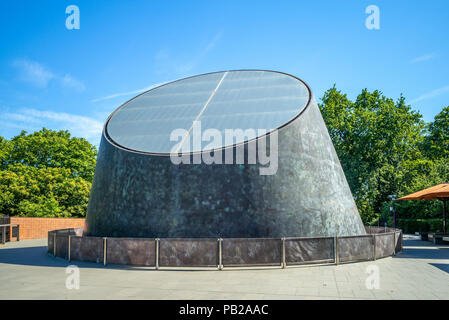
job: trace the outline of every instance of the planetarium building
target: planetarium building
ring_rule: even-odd
[[[180,237],[262,237],[352,235],[365,234],[365,230],[327,130],[311,91],[305,83],[295,77],[279,72],[247,70],[210,73],[168,83],[144,93],[121,106],[109,117],[104,128],[87,216],[87,234],[97,236]],[[235,135],[231,142],[228,134],[234,130],[248,135]],[[201,138],[211,132],[216,139],[199,139],[199,126]],[[257,154],[264,154],[269,161],[265,165]],[[218,161],[206,164],[204,159],[213,157]],[[175,151],[181,161],[176,161]]]
[[[401,234],[399,230],[365,228],[362,222],[343,171],[315,99],[308,85],[294,76],[280,72],[259,70],[237,70],[204,74],[170,82],[145,92],[125,103],[111,114],[104,125],[84,230],[74,230],[49,232],[49,252],[70,259],[128,264],[188,266],[278,264],[324,261],[333,262],[369,259],[391,255],[400,250]]]

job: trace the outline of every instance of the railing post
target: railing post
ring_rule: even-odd
[[[56,231],[53,232],[55,232],[53,236],[54,239],[53,243],[54,247],[53,249],[54,257],[56,257]]]
[[[155,240],[155,248],[156,252],[155,259],[155,269],[158,270],[159,268],[159,246],[160,240],[161,239],[157,238]]]
[[[286,263],[285,246],[285,237],[283,237],[282,239],[281,237],[282,247],[282,267],[283,269],[286,268]]]
[[[219,238],[218,241],[218,247],[219,253],[218,251],[219,255],[218,268],[219,270],[223,270],[222,255],[222,238]]]
[[[71,235],[69,235],[68,238],[68,262],[72,261],[71,260]]]
[[[396,255],[396,233],[394,230],[393,235],[393,255]]]
[[[374,262],[376,259],[376,234],[373,234],[373,258]]]
[[[5,244],[6,242],[6,226],[3,226],[2,237],[2,244]]]
[[[221,239],[217,238],[217,270],[220,270],[220,240]]]
[[[20,241],[20,224],[18,224],[17,227],[17,241]]]
[[[103,254],[103,261],[105,267],[107,264],[107,237],[104,237],[103,240],[104,247]]]
[[[334,239],[334,254],[335,264],[337,265],[339,264],[338,249],[338,236],[335,236]]]

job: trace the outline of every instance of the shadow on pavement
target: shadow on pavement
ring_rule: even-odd
[[[37,266],[60,267],[67,267],[70,263],[64,260],[57,258],[52,257],[47,254],[47,246],[31,246],[33,247],[13,248],[1,248],[0,253],[0,263],[24,265]]]
[[[447,273],[449,273],[449,264],[441,264],[435,263],[431,263],[429,264]]]
[[[10,248],[0,247],[0,264],[22,265],[31,266],[56,267],[65,268],[70,265],[75,265],[81,268],[104,269],[117,269],[139,271],[139,270],[150,271],[157,271],[152,267],[138,266],[120,265],[110,264],[106,265],[90,262],[77,261],[73,260],[69,262],[67,260],[57,257],[56,258],[47,253],[47,246],[31,246],[29,247],[16,247]],[[169,269],[165,269],[162,271],[203,271],[201,270],[195,270],[171,268]]]
[[[73,261],[69,262],[61,258],[56,258],[48,254],[46,246],[32,246],[28,247],[0,248],[0,263],[18,265],[38,266],[53,267],[62,267],[64,268],[70,265],[75,265],[84,268],[101,268],[128,269],[126,266],[111,265],[105,266],[101,264],[91,263],[92,262]],[[129,269],[143,269],[145,268],[139,268],[131,267]],[[146,267],[145,270],[149,270]]]
[[[57,267],[66,267],[69,265],[76,265],[85,268],[103,268],[118,269],[139,270],[156,271],[152,268],[143,266],[141,267],[137,266],[115,265],[110,264],[106,266],[91,262],[73,261],[69,262],[63,259],[54,257],[47,253],[47,246],[37,245],[32,246],[9,247],[0,247],[0,263],[18,265]],[[401,259],[405,258],[412,259],[445,260],[449,260],[449,246],[445,245],[436,245],[427,241],[422,241],[415,237],[404,237],[403,244],[403,249],[401,253],[392,258]],[[439,263],[428,263],[448,273],[449,273],[449,264]],[[168,269],[164,269],[164,271],[179,271],[179,269]],[[191,271],[187,269],[182,269],[182,271]]]
[[[418,238],[405,238],[403,241],[403,248],[402,253],[393,257],[396,258],[423,259],[429,259],[433,260],[436,259],[440,260],[449,259],[449,245],[436,245],[429,241],[423,241]]]

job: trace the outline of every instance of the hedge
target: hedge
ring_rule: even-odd
[[[427,232],[442,232],[443,219],[432,219],[397,219],[397,227],[403,230],[404,233]]]

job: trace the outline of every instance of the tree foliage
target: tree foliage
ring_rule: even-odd
[[[28,135],[24,130],[19,135],[9,140],[0,137],[0,164],[1,168],[0,175],[0,214],[14,216],[65,217],[83,217],[86,213],[89,194],[94,171],[97,152],[95,147],[84,139],[71,137],[69,131],[55,131],[44,129]]]
[[[405,103],[405,98],[401,97],[395,101],[386,97],[378,90],[370,92],[365,89],[352,101],[334,86],[325,93],[319,106],[355,199],[363,221],[367,224],[377,223],[381,220],[392,225],[391,204],[390,195],[402,196],[440,183],[449,182],[449,107],[444,108],[435,118],[433,122],[426,124],[421,115]],[[24,131],[10,140],[0,137],[0,214],[6,215],[54,217],[83,217],[86,213],[89,194],[93,178],[97,149],[84,139],[71,137],[69,131],[55,131],[44,129],[30,134]],[[441,217],[441,204],[437,201],[399,201],[395,203],[400,217],[413,219],[430,218],[436,219]]]
[[[40,168],[50,167],[53,168],[66,168],[71,170],[71,176],[76,177],[78,176],[88,181],[92,181],[94,172],[96,155],[97,155],[96,148],[85,139],[72,137],[68,131],[53,131],[44,128],[29,135],[25,130],[5,143],[9,145],[4,151],[4,155],[0,154],[3,167],[19,163],[29,166]]]
[[[371,92],[365,89],[352,101],[334,86],[325,93],[319,106],[353,194],[363,221],[368,224],[376,223],[382,215],[384,221],[391,221],[391,214],[389,210],[391,203],[390,195],[404,195],[445,181],[449,178],[447,165],[449,141],[449,108],[445,108],[430,125],[426,125],[421,115],[405,103],[405,98],[401,96],[397,101],[386,97],[378,90]],[[398,205],[405,216],[415,217],[438,216],[439,203],[405,202]]]
[[[429,125],[429,132],[425,140],[423,147],[425,151],[427,156],[432,159],[443,159],[441,158],[449,159],[449,106],[448,106],[435,116],[434,122]]]

